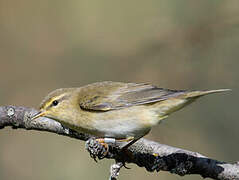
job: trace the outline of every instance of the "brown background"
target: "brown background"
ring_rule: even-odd
[[[172,115],[163,123],[153,129],[147,138],[174,146],[196,151],[215,159],[231,162],[239,160],[238,155],[239,122],[238,117],[238,86],[239,74],[238,70],[239,44],[239,2],[235,0],[230,1],[206,0],[194,1],[190,0],[178,1],[169,0],[129,1],[96,0],[88,1],[40,0],[0,0],[0,95],[1,105],[19,105],[37,108],[42,98],[49,92],[57,88],[79,86],[98,81],[108,80],[128,82],[146,82],[173,89],[205,89],[232,88],[233,92],[205,97],[183,110]],[[52,180],[107,179],[109,174],[109,165],[113,162],[105,159],[96,164],[84,149],[84,142],[44,132],[38,132],[6,129],[0,131],[0,180],[7,180]],[[167,172],[149,173],[144,169],[129,164],[130,170],[122,169],[120,176],[120,180],[159,179],[174,180],[178,179],[201,179],[198,175],[183,177],[172,175]]]

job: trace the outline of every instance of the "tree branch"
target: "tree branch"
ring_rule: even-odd
[[[120,168],[123,166],[125,162],[130,163],[134,163],[141,167],[145,167],[149,172],[163,170],[183,176],[189,174],[198,174],[205,178],[208,177],[219,180],[234,179],[239,179],[239,163],[232,164],[211,159],[198,153],[169,146],[142,138],[124,151],[120,151],[115,147],[111,146],[106,158],[111,158],[116,160],[115,164],[111,166],[111,175],[110,179],[116,179],[119,173]],[[13,129],[22,128],[28,130],[33,130],[46,131],[86,141],[87,150],[94,154],[96,156],[100,158],[99,154],[102,150],[92,136],[74,131],[68,128],[64,127],[59,123],[53,120],[44,117],[31,121],[31,116],[39,111],[31,108],[12,106],[2,106],[0,109],[0,129],[10,125]]]

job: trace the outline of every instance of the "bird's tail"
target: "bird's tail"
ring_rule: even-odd
[[[185,98],[195,98],[203,96],[208,94],[217,93],[228,91],[231,91],[231,89],[220,89],[216,90],[212,90],[200,91],[194,91],[188,92],[185,94]]]
[[[158,103],[157,109],[161,110],[160,111],[160,115],[158,121],[165,118],[170,114],[181,109],[187,105],[191,104],[193,102],[198,98],[205,95],[215,93],[230,91],[230,89],[219,89],[217,90],[196,91],[186,91],[182,94],[181,94],[174,98],[170,98],[160,103]],[[168,108],[161,109],[162,106]]]

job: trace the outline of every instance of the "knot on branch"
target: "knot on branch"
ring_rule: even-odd
[[[12,125],[12,128],[15,129],[19,127],[20,124],[17,120],[16,122],[17,117],[16,119],[16,113],[15,113],[16,111],[14,107],[15,106],[6,106],[4,110],[6,112],[4,112],[10,121]],[[5,126],[1,127],[1,128],[5,128],[3,127]]]

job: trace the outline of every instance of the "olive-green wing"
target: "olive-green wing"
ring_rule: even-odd
[[[112,110],[119,109],[132,106],[137,105],[152,103],[160,101],[183,94],[186,91],[171,90],[167,89],[159,88],[155,86],[147,84],[128,83],[110,82],[102,82],[100,83],[96,83],[85,86],[80,89],[79,96],[79,104],[81,108],[85,110],[102,111],[107,111]]]

